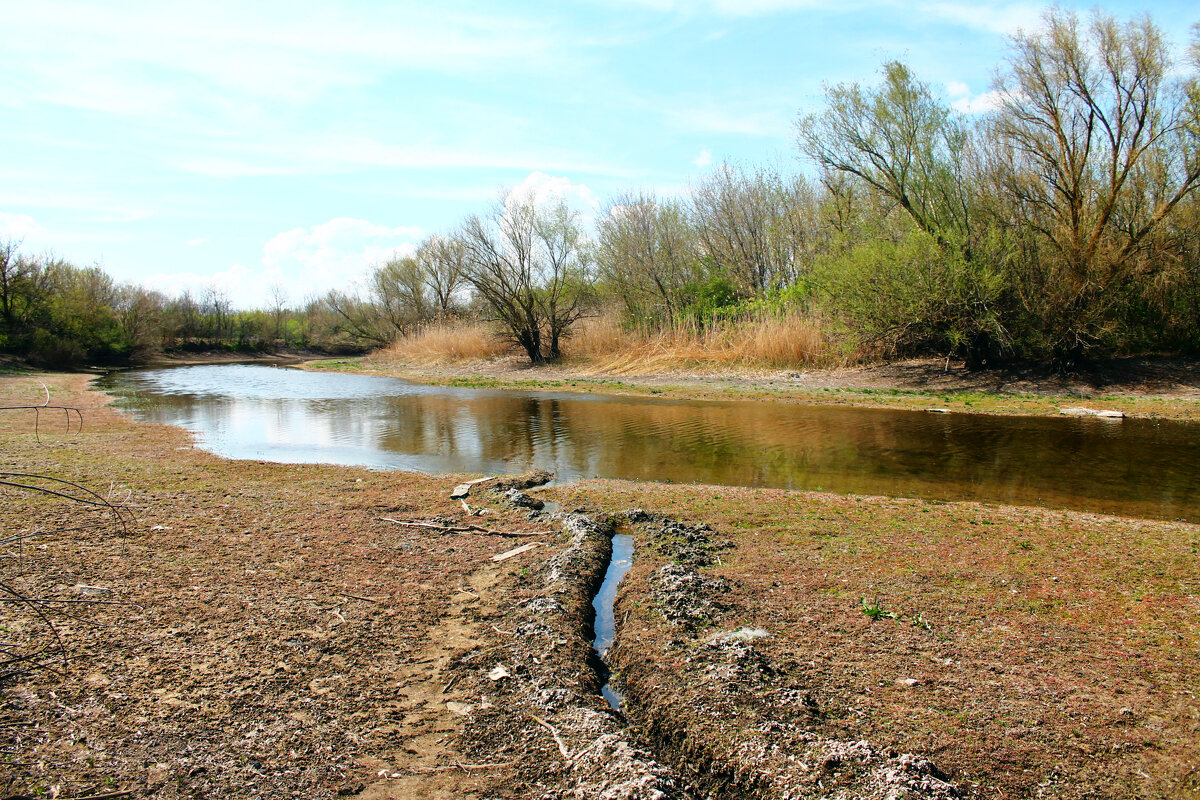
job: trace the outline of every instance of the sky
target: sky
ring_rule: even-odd
[[[876,81],[883,62],[901,58],[964,114],[986,111],[990,85],[1015,31],[1038,29],[1044,5],[1020,2],[864,2],[837,0],[582,0],[578,2],[309,2],[74,2],[0,0],[0,239],[20,239],[23,253],[48,253],[172,295],[217,286],[240,307],[265,306],[273,286],[283,286],[293,304],[330,289],[347,289],[393,253],[410,253],[423,236],[451,231],[467,215],[487,212],[504,190],[565,197],[586,216],[595,216],[625,190],[680,194],[721,161],[804,170],[793,140],[796,117],[820,109],[825,85]],[[1200,12],[1193,2],[1157,1],[1153,5],[1107,2],[1102,8],[1123,18],[1149,10],[1181,54]]]

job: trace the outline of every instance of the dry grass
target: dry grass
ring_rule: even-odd
[[[645,334],[626,330],[614,319],[606,317],[584,321],[566,345],[565,352],[568,358],[594,361],[602,370],[617,373],[665,369],[683,366],[692,368],[742,366],[776,368],[828,365],[839,361],[839,354],[831,345],[818,319],[790,314],[782,316],[770,315],[744,321],[708,324],[676,323],[663,330]]]
[[[794,315],[769,315],[750,320],[702,325],[683,321],[656,331],[630,330],[611,315],[580,320],[564,344],[564,356],[571,361],[618,375],[683,367],[694,369],[739,367],[786,368],[809,366],[829,366],[843,361],[842,355],[831,345],[819,319]],[[497,337],[494,327],[484,322],[457,321],[432,324],[382,350],[382,360],[421,364],[491,359],[516,353],[514,348]]]
[[[383,351],[383,357],[410,362],[458,361],[493,358],[509,354],[511,346],[497,337],[493,327],[483,322],[452,321],[431,324],[424,327],[417,333],[397,341]]]

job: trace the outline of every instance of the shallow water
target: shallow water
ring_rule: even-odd
[[[615,640],[616,631],[614,608],[618,588],[623,578],[633,565],[634,545],[633,535],[626,533],[616,533],[612,540],[612,555],[600,589],[593,600],[593,607],[596,611],[594,625],[595,638],[592,646],[603,663],[606,653]],[[605,671],[601,692],[613,710],[620,710],[623,699],[620,693],[613,685],[610,674]]]
[[[179,425],[198,433],[199,446],[229,458],[335,463],[430,472],[500,473],[539,467],[554,471],[560,480],[589,477],[786,488],[941,499],[968,499],[1200,522],[1200,425],[1170,421],[1015,417],[813,406],[767,401],[692,401],[422,386],[391,378],[314,372],[260,365],[212,365],[115,373],[100,380],[138,419]]]

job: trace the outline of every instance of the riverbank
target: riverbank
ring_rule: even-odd
[[[1088,372],[1066,376],[1028,367],[969,372],[961,364],[927,359],[876,365],[802,371],[719,370],[654,372],[607,371],[593,362],[568,360],[558,364],[534,366],[517,356],[459,361],[404,362],[380,353],[357,358],[310,360],[300,365],[306,369],[382,375],[435,385],[661,397],[680,399],[767,399],[808,404],[905,409],[944,409],[952,412],[1024,415],[1057,415],[1078,407],[1119,412],[1129,416],[1200,421],[1200,363],[1182,359],[1121,359],[1095,363]]]
[[[493,605],[510,597],[510,583],[534,559],[562,548],[568,536],[499,503],[471,523],[510,535],[537,533],[533,538],[401,526],[383,518],[456,525],[466,514],[447,494],[457,478],[337,467],[224,460],[195,449],[184,430],[135,422],[109,408],[106,397],[87,388],[88,376],[39,374],[0,377],[0,406],[41,403],[46,383],[53,404],[79,407],[84,425],[65,426],[62,412],[42,411],[36,434],[32,410],[0,413],[1,470],[48,475],[109,495],[130,519],[122,531],[110,510],[4,487],[0,516],[5,538],[0,581],[39,604],[0,603],[5,653],[28,655],[50,667],[4,680],[0,732],[0,797],[82,797],[121,791],[135,797],[473,797],[483,779],[518,785],[517,761],[474,770],[459,741],[464,721],[446,703],[462,698],[448,685],[450,665],[475,647]],[[545,546],[499,563],[490,557],[530,540]],[[59,640],[69,660],[57,656]]]
[[[545,491],[565,506],[621,520],[635,536],[635,559],[618,598],[619,633],[610,657],[636,728],[693,773],[738,797],[876,796],[879,779],[890,776],[933,797],[948,784],[958,795],[983,798],[1200,798],[1200,703],[1195,692],[1200,679],[1200,527],[1035,509],[735,488],[591,481]]]
[[[3,683],[0,743],[6,763],[0,795],[81,797],[127,790],[132,797],[593,797],[621,785],[631,798],[784,795],[868,797],[900,786],[920,796],[1198,797],[1197,709],[1200,527],[1043,510],[766,490],[593,481],[533,491],[592,518],[536,513],[477,487],[467,499],[473,517],[447,491],[462,477],[223,460],[193,448],[188,433],[118,415],[80,374],[0,377],[0,405],[42,401],[44,380],[54,403],[83,409],[82,431],[43,411],[37,441],[28,411],[0,413],[3,470],[54,475],[109,494],[132,516],[124,533],[62,500],[6,490],[0,512],[4,532],[62,531],[4,544],[0,581],[29,597],[60,601],[71,616],[51,614],[71,662]],[[590,656],[590,597],[604,572],[610,515],[636,536],[635,564],[617,597],[618,642],[610,658],[626,688],[632,730],[607,710]],[[0,604],[6,648],[50,646],[41,617],[12,603]],[[533,542],[539,545],[496,562],[492,558]],[[383,518],[441,527],[407,527]]]

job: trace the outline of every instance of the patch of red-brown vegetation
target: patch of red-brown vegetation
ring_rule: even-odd
[[[638,526],[635,564],[620,592],[617,662],[633,716],[655,736],[673,738],[681,756],[754,787],[771,787],[762,773],[736,776],[738,770],[755,763],[789,769],[787,757],[818,741],[867,741],[876,753],[903,752],[930,759],[960,791],[975,797],[1200,797],[1200,539],[1199,526],[1040,510],[717,487],[679,487],[599,481],[555,489],[564,503],[611,511],[636,505],[712,528],[714,539],[732,543],[696,574],[724,582],[689,620],[663,585],[664,565],[681,557]],[[837,790],[845,758],[814,764],[814,797]],[[757,630],[744,642],[724,636],[743,628]]]

